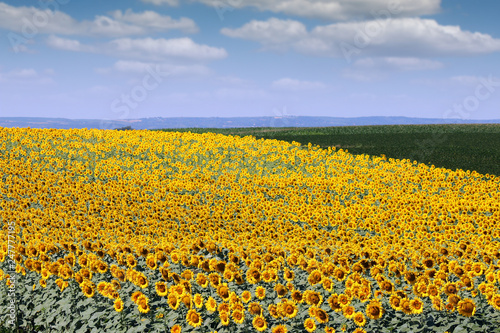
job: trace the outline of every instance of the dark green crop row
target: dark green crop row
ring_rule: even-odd
[[[454,170],[459,169],[474,171],[484,174],[500,176],[500,124],[452,124],[450,125],[394,125],[372,126],[325,127],[305,128],[227,128],[223,129],[210,128],[164,129],[162,131],[173,131],[199,133],[212,132],[227,135],[252,136],[258,138],[282,140],[290,142],[295,141],[305,145],[309,143],[325,148],[331,146],[344,149],[353,154],[366,154],[378,156],[384,154],[387,158],[416,160],[418,162]]]

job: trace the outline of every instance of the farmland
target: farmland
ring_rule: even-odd
[[[14,326],[30,331],[113,332],[398,332],[484,332],[500,326],[500,229],[499,126],[427,126],[293,129],[226,129],[222,130],[126,131],[22,129],[0,128],[0,226],[0,323],[9,328],[10,314],[15,313]],[[411,157],[421,154],[421,162]]]
[[[454,170],[458,169],[476,171],[485,174],[491,174],[500,175],[500,124],[450,124],[448,125],[394,125],[372,126],[321,127],[309,128],[209,128],[195,128],[168,130],[161,131],[189,131],[193,133],[204,133],[209,132],[227,135],[252,136],[258,138],[282,140],[290,142],[295,141],[306,146],[309,142],[322,148],[333,147],[342,148],[355,155],[364,154],[379,156],[383,154],[394,159],[405,159],[416,160],[421,163]]]

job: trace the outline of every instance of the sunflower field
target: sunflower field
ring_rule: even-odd
[[[0,128],[0,326],[32,332],[281,332],[450,332],[493,332],[500,327],[500,178],[492,175],[434,167],[413,161],[366,155],[352,155],[347,151],[283,141],[207,133],[97,130],[78,129],[70,130],[16,128]]]

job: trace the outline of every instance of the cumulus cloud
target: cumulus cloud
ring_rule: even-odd
[[[380,58],[365,58],[355,61],[351,67],[344,70],[342,74],[346,78],[358,81],[369,81],[378,80],[386,77],[388,73],[392,72],[411,71],[434,70],[444,67],[442,63],[428,59],[423,59],[412,57],[384,57]]]
[[[106,37],[119,37],[137,35],[143,35],[155,32],[163,32],[175,29],[181,30],[186,33],[194,33],[198,32],[198,28],[193,20],[184,17],[176,20],[168,16],[164,16],[152,11],[147,11],[140,13],[135,13],[129,9],[123,13],[120,10],[112,12],[110,16],[102,15],[96,15],[93,21],[78,21],[61,11],[48,9],[45,10],[33,7],[15,7],[4,3],[0,3],[0,28],[6,29],[29,36],[33,36],[37,34],[50,34],[87,36]]]
[[[326,87],[326,85],[320,82],[304,81],[288,78],[284,78],[277,80],[272,83],[272,87],[277,89],[297,91],[302,90],[314,90],[321,89]]]
[[[82,44],[77,40],[70,39],[57,37],[57,36],[52,35],[47,38],[46,44],[55,49],[70,51],[79,52],[95,52],[98,50],[91,46]]]
[[[423,59],[412,57],[385,57],[381,58],[366,58],[358,60],[353,64],[354,68],[362,70],[365,69],[369,69],[391,71],[404,71],[427,70],[432,70],[441,68],[444,66],[441,62],[428,59]]]
[[[30,84],[28,83],[37,84],[45,84],[54,83],[53,79],[49,77],[50,73],[45,70],[42,74],[37,72],[34,68],[24,68],[22,69],[17,69],[4,73],[0,72],[0,83],[7,83],[11,84],[15,83],[22,84]]]
[[[215,60],[226,58],[228,53],[222,48],[213,47],[196,43],[189,38],[164,39],[162,38],[157,39],[149,38],[137,39],[125,38],[115,39],[98,46],[85,45],[76,40],[66,39],[55,36],[50,36],[47,41],[48,45],[57,49],[73,51],[100,53],[121,58],[142,60],[161,61],[169,59],[176,59],[196,61]]]
[[[149,62],[131,61],[121,60],[116,62],[111,68],[101,68],[96,71],[102,74],[107,74],[112,72],[125,73],[145,73],[148,67],[157,69],[157,65],[159,71],[167,73],[174,76],[185,76],[189,75],[200,76],[204,76],[212,74],[212,70],[205,66],[201,65],[189,65],[185,66],[181,65],[176,65],[165,63],[160,63],[160,64]]]
[[[400,0],[396,2],[389,2],[386,0],[279,0],[190,0],[190,2],[199,2],[217,8],[225,7],[235,9],[240,9],[246,7],[252,7],[262,11],[267,11],[297,16],[327,20],[347,20],[355,18],[365,18],[383,15],[397,16],[401,17],[406,16],[415,16],[435,14],[439,12],[441,0],[423,0],[419,1],[409,0]],[[178,6],[178,0],[142,0],[143,2],[158,5],[166,4],[172,6]]]
[[[252,21],[239,28],[234,29],[222,28],[221,33],[230,37],[245,39],[259,42],[265,50],[276,50],[276,41],[284,41],[278,44],[280,49],[293,50],[300,53],[313,56],[345,58],[349,60],[358,55],[371,56],[414,57],[465,56],[482,54],[500,51],[500,39],[495,39],[487,34],[465,31],[458,26],[446,26],[438,24],[435,20],[416,18],[401,18],[341,23],[316,27],[308,33],[302,23],[295,21],[272,18],[266,21]]]

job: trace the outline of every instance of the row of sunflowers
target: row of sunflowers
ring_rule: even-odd
[[[0,236],[0,322],[33,331],[110,332],[401,332],[492,332],[500,323],[500,227],[500,178],[468,171],[437,168],[410,161],[363,155],[354,156],[346,151],[247,137],[172,132],[21,129],[0,128],[0,221],[2,228]],[[11,304],[15,304],[15,320],[10,320]]]

